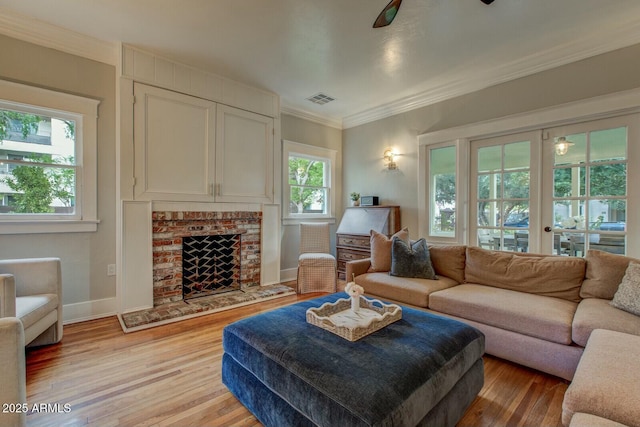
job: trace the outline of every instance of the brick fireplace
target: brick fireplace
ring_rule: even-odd
[[[225,272],[224,277],[239,276],[238,287],[242,289],[260,285],[261,245],[261,235],[262,213],[250,211],[217,212],[169,211],[153,211],[152,217],[153,269],[153,302],[155,306],[183,300],[183,238],[197,236],[237,236],[239,247],[239,266],[223,265],[214,267],[232,270]],[[225,284],[223,288],[236,289],[236,286],[229,286]],[[221,291],[219,287],[209,294]]]

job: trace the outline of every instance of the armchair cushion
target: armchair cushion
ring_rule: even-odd
[[[29,328],[39,320],[44,317],[49,313],[54,311],[58,308],[59,302],[58,296],[54,294],[38,294],[40,295],[24,296],[16,299],[16,314],[21,320],[25,329]]]
[[[56,343],[62,339],[63,328],[61,265],[60,258],[29,258],[27,259],[16,259],[0,260],[0,308],[2,317],[13,316],[17,317],[23,325],[25,345],[35,346]]]

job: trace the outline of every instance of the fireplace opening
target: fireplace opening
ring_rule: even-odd
[[[182,248],[182,277],[183,299],[188,299],[217,294],[241,289],[240,276],[240,270],[241,234],[217,234],[219,235],[187,236],[183,237]]]

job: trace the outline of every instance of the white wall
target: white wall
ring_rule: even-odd
[[[0,35],[0,78],[100,100],[98,124],[98,218],[100,222],[96,233],[66,233],[44,234],[0,235],[0,258],[16,258],[53,256],[62,258],[62,270],[64,314],[65,319],[80,320],[96,316],[114,313],[116,309],[115,297],[116,289],[115,277],[107,275],[107,265],[116,262],[115,226],[116,216],[115,185],[115,67]]]
[[[625,90],[640,87],[640,44],[629,47],[502,84],[449,100],[352,128],[343,131],[343,203],[347,203],[349,193],[355,191],[379,195],[383,204],[397,204],[401,206],[402,225],[408,227],[412,238],[418,238],[417,161],[417,135],[425,133],[483,121]],[[383,172],[382,154],[387,146],[394,146],[402,156],[398,158],[398,174]]]

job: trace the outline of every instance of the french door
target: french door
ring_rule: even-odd
[[[531,246],[537,247],[537,236],[530,231],[539,229],[539,149],[541,141],[541,131],[535,131],[481,140],[471,141],[470,217],[470,243],[488,249],[508,251],[529,251]]]
[[[543,166],[542,231],[541,238],[547,248],[553,241],[556,253],[583,257],[590,248],[618,254],[628,254],[627,236],[631,227],[628,216],[630,200],[629,188],[634,174],[628,168],[631,144],[638,144],[638,114],[619,117],[554,128],[545,131],[543,146]]]
[[[630,197],[628,189],[635,173],[627,167],[630,157],[630,148],[640,143],[638,135],[637,114],[485,139],[473,140],[470,144],[470,229],[469,243],[495,250],[584,256],[588,249],[596,249],[626,255],[630,242],[626,239],[630,229],[638,225],[629,223],[628,212],[636,211],[637,196]]]

